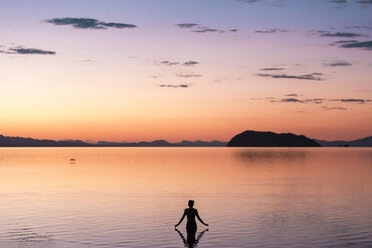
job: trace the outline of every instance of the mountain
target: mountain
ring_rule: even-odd
[[[136,143],[127,143],[100,141],[96,143],[89,143],[78,140],[64,140],[60,141],[48,140],[41,140],[29,138],[15,137],[9,137],[0,135],[0,147],[225,147],[228,142],[214,141],[184,141],[177,143],[170,143],[164,140],[156,140],[151,142],[147,142],[143,141]]]
[[[342,146],[361,147],[372,147],[372,136],[364,138],[363,138],[351,141],[345,141],[341,140],[337,141],[327,141],[314,139],[314,141],[320,144],[325,147],[337,147]]]
[[[226,147],[227,143],[228,142],[214,141],[209,141],[211,142],[198,140],[196,141],[187,141],[185,140],[181,142],[175,143],[170,143],[164,140],[156,140],[151,142],[147,142],[143,141],[135,143],[127,143],[99,141],[97,144],[98,146],[102,146],[123,147]]]
[[[15,137],[9,137],[1,135],[0,136],[0,147],[88,147],[92,145],[88,143],[87,143],[77,140],[60,141],[48,140],[41,140],[29,138]]]
[[[276,134],[278,133],[268,132],[246,131],[237,135],[230,140],[227,145],[229,147],[320,147],[321,145],[314,141],[302,135],[297,135],[290,133]]]
[[[121,142],[116,142],[98,141],[96,144],[96,146],[100,146],[119,147],[168,147],[172,146],[172,144],[164,140],[154,140],[156,141],[149,142],[145,142],[145,141],[129,143]]]
[[[164,140],[157,140],[150,142],[145,141],[128,143],[124,142],[116,142],[100,141],[96,143],[89,143],[78,140],[63,140],[59,141],[51,140],[43,140],[19,137],[11,137],[0,135],[0,147],[227,147],[225,146],[232,147],[320,147],[318,146],[331,147],[347,146],[356,147],[372,147],[372,136],[351,141],[345,141],[341,140],[337,141],[327,141],[315,139],[310,139],[302,135],[297,135],[289,133],[283,134],[279,134],[271,132],[266,132],[247,131],[235,136],[229,143],[213,140],[214,141],[189,141],[185,140],[177,143],[170,143]]]

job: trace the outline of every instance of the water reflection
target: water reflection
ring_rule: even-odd
[[[265,150],[250,149],[248,150],[240,150],[236,152],[237,157],[245,161],[245,162],[256,163],[271,163],[277,161],[294,161],[306,159],[309,154],[303,151],[294,149],[292,150],[284,149],[277,148],[279,149],[277,149],[273,148],[275,149]]]
[[[187,230],[187,238],[183,235],[181,231],[180,231],[176,228],[175,227],[175,231],[177,231],[185,246],[188,247],[193,248],[191,247],[196,247],[197,245],[200,241],[205,232],[209,231],[209,229],[207,229],[203,231],[198,234],[197,238],[195,238],[196,234],[196,232],[191,231]]]

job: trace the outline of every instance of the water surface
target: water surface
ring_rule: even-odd
[[[0,156],[0,247],[184,247],[183,241],[174,226],[180,218],[189,199],[195,200],[195,205],[204,221],[210,224],[209,231],[199,223],[198,232],[204,232],[197,247],[372,247],[372,149],[368,148],[1,148]],[[186,237],[185,222],[177,229]]]

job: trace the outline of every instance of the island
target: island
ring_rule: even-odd
[[[321,145],[313,140],[308,138],[303,135],[297,135],[290,133],[282,133],[280,134],[272,132],[245,131],[245,132],[239,134],[234,137],[228,142],[227,147],[321,147]]]

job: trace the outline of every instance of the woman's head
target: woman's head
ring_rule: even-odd
[[[191,209],[194,205],[194,200],[189,200],[188,203],[188,205]]]

